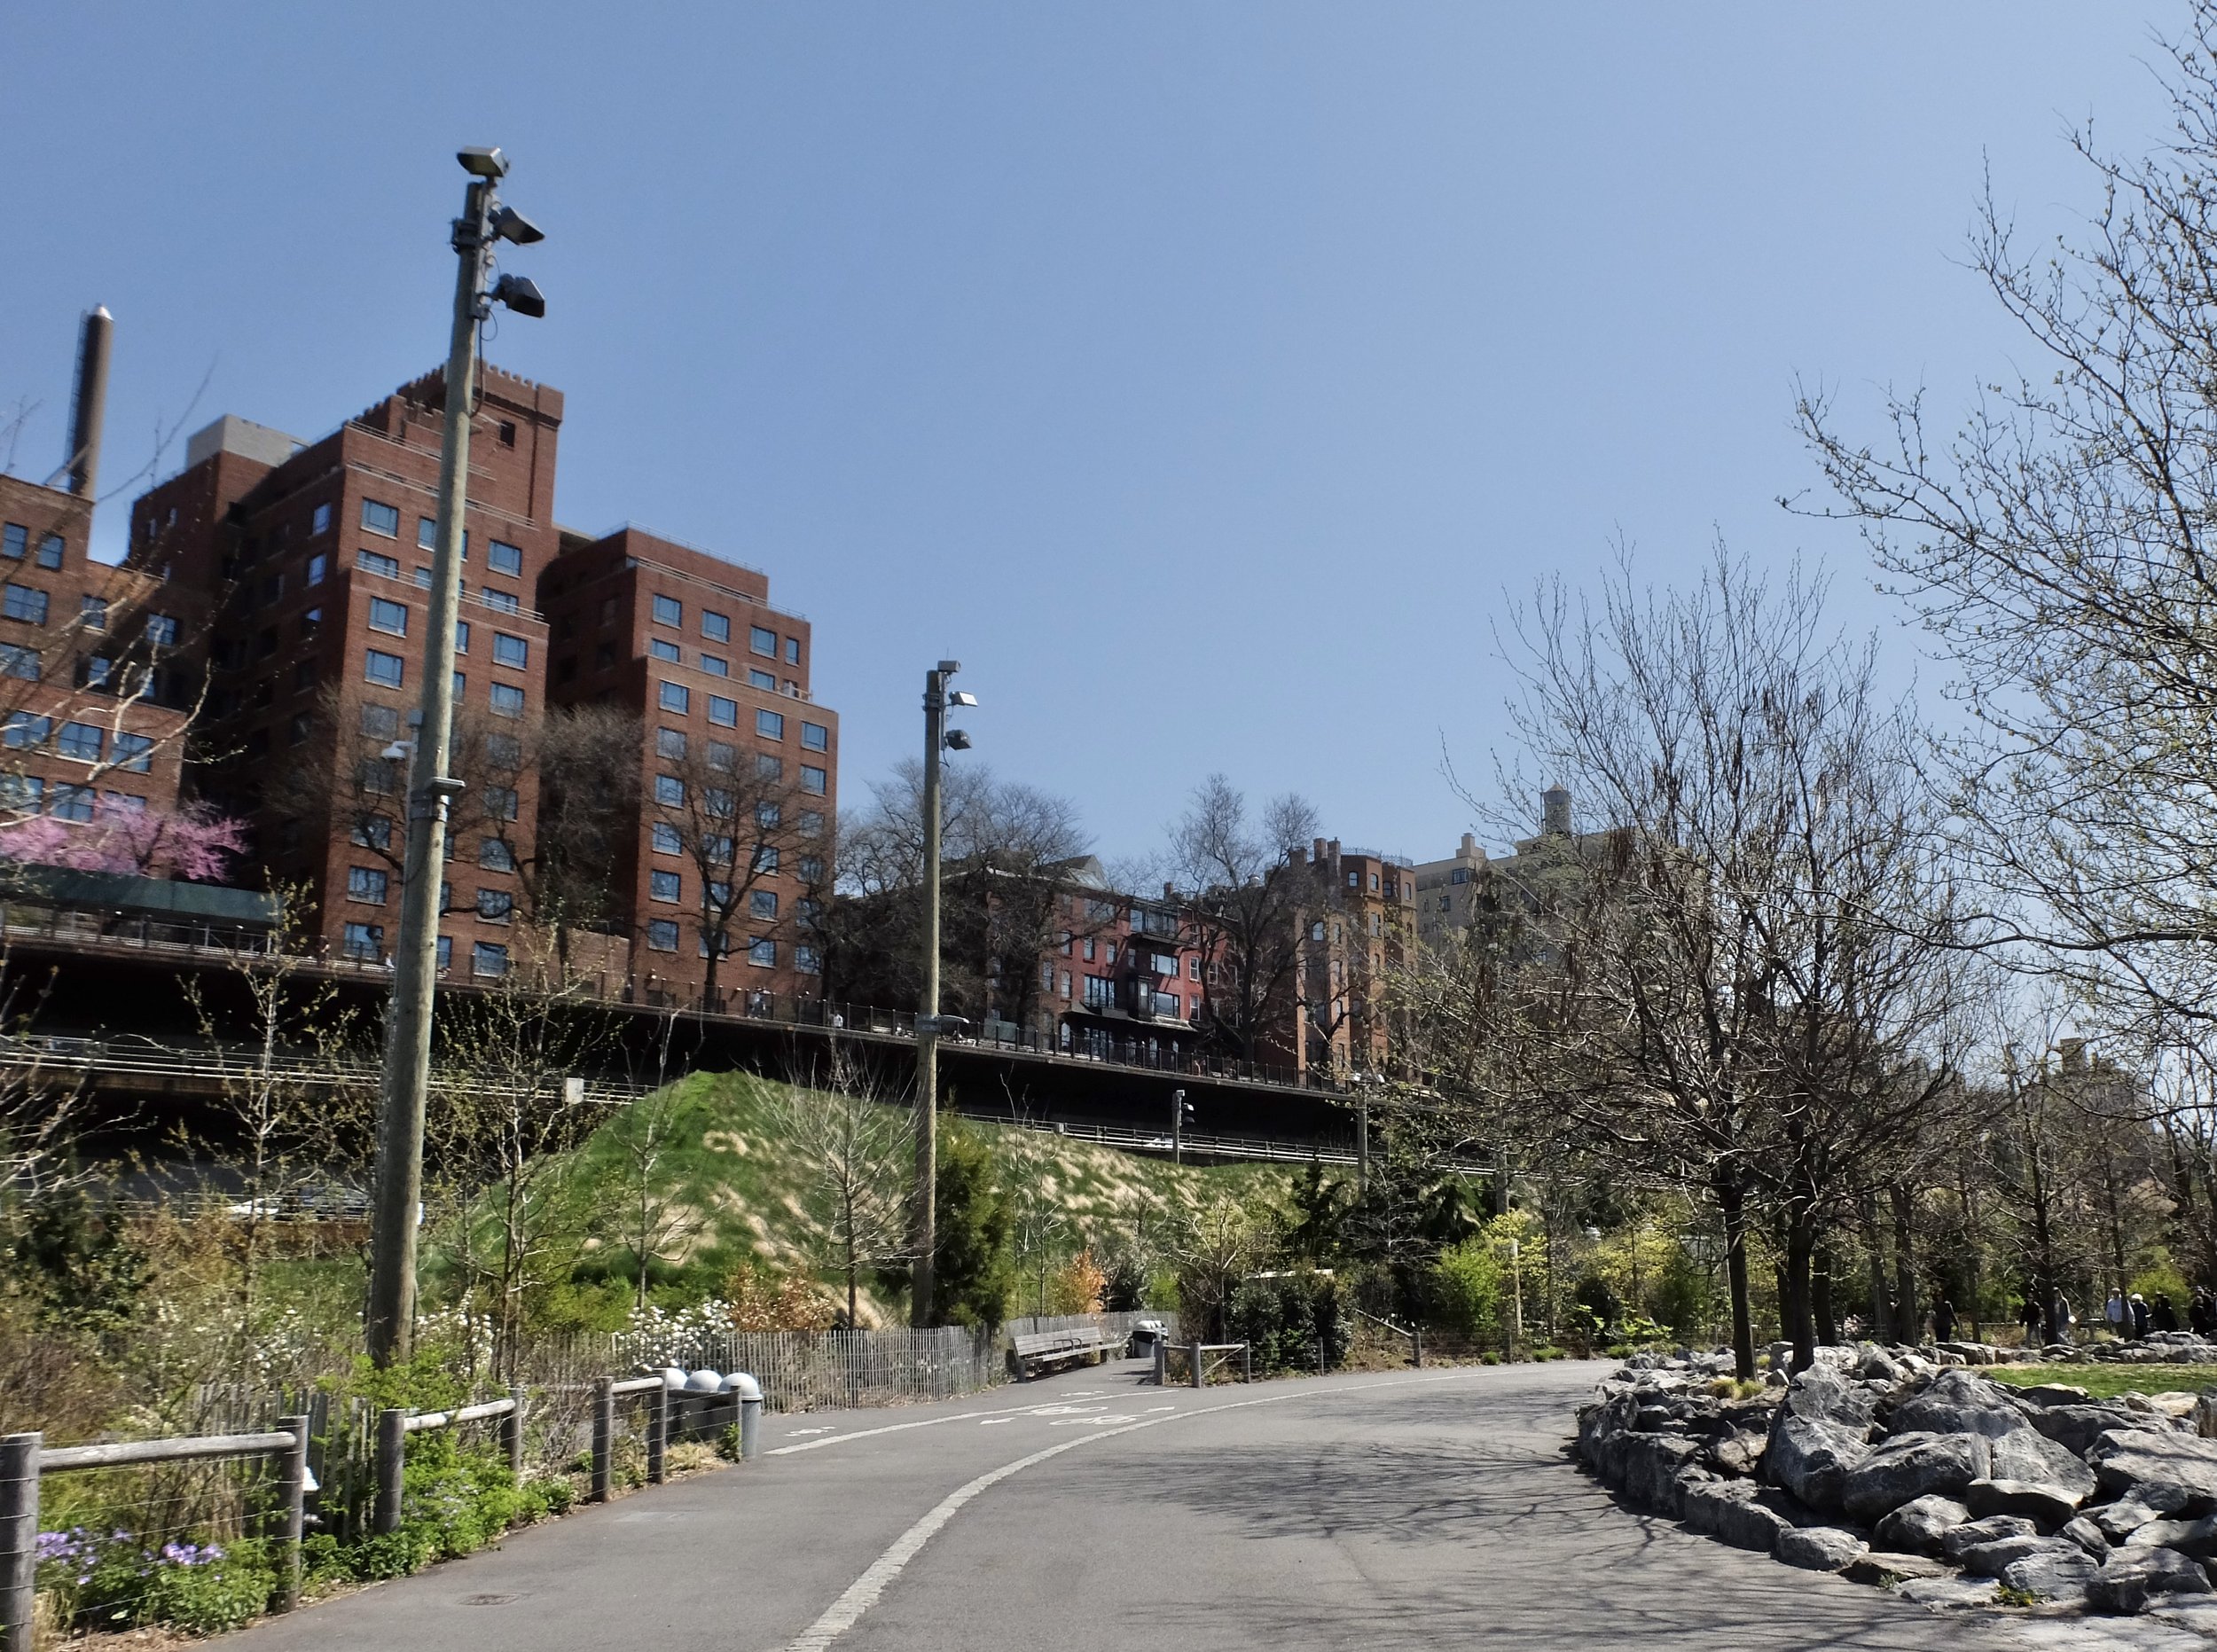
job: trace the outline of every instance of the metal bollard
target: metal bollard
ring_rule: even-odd
[[[41,1432],[27,1432],[0,1437],[0,1645],[8,1652],[31,1652],[35,1604],[35,1575],[38,1523]]]
[[[508,1390],[513,1409],[502,1419],[500,1434],[512,1476],[520,1483],[523,1474],[523,1435],[526,1398],[524,1386],[516,1383]]]
[[[1206,1382],[1202,1345],[1197,1340],[1189,1344],[1190,1385],[1195,1389],[1205,1388]]]
[[[376,1533],[386,1534],[397,1531],[401,1522],[404,1469],[407,1412],[398,1407],[380,1410],[378,1419],[376,1451],[376,1492],[373,1524]]]
[[[651,1390],[646,1445],[647,1460],[646,1476],[649,1484],[660,1484],[665,1483],[667,1450],[675,1397],[666,1385]]]
[[[1421,1327],[1412,1329],[1413,1358],[1412,1362],[1414,1366],[1421,1368],[1423,1363],[1422,1335]]]
[[[303,1413],[280,1418],[279,1430],[292,1434],[294,1442],[284,1453],[280,1471],[281,1501],[278,1534],[282,1548],[278,1599],[274,1609],[286,1612],[298,1606],[302,1579],[302,1544],[304,1534],[304,1505],[309,1472],[308,1464],[310,1418]]]
[[[1250,1384],[1253,1381],[1253,1373],[1251,1343],[1242,1343],[1242,1382]]]
[[[1165,1337],[1158,1336],[1153,1339],[1154,1383],[1159,1388],[1166,1386],[1167,1374],[1167,1341]]]
[[[758,1428],[763,1405],[763,1391],[759,1382],[750,1374],[741,1373],[732,1375],[731,1382],[739,1401],[741,1461],[754,1460],[759,1455]]]

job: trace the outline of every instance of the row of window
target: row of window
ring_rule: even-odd
[[[21,562],[30,557],[30,529],[23,524],[8,522],[0,525],[0,557]],[[65,544],[63,535],[49,533],[40,537],[34,565],[42,568],[58,569],[62,567]]]
[[[396,580],[401,577],[401,566],[397,559],[364,549],[357,552],[355,565],[363,571]],[[504,613],[517,614],[522,611],[521,598],[514,593],[488,584],[479,589],[478,596],[483,606]],[[309,559],[309,584],[321,583],[327,572],[327,559],[320,555]],[[432,583],[432,569],[420,564],[414,568],[413,582],[419,589],[429,591]],[[264,581],[265,599],[272,600],[282,592],[283,575],[273,576],[275,590],[271,590],[272,582]],[[458,582],[458,597],[466,602],[472,595],[467,582]]]
[[[401,656],[373,649],[364,651],[364,680],[381,688],[401,689],[405,683],[405,662]],[[490,709],[497,716],[521,717],[526,710],[526,691],[520,685],[495,682],[489,689]],[[454,699],[460,701],[466,689],[466,677],[459,671],[454,674]]]
[[[683,835],[676,826],[665,821],[654,821],[650,826],[652,849],[655,854],[679,855],[685,852]],[[732,840],[728,834],[705,834],[702,844],[705,859],[729,865],[733,852]],[[795,873],[804,882],[821,882],[824,864],[819,856],[798,857]],[[803,838],[821,835],[825,818],[817,811],[803,811],[797,817],[797,830]],[[779,869],[779,851],[775,845],[757,845],[758,870],[774,873]]]
[[[679,599],[657,593],[650,599],[653,623],[680,629],[684,622],[684,606]],[[701,617],[701,636],[712,641],[729,645],[733,635],[731,617],[717,611],[703,609]],[[779,634],[770,628],[757,625],[749,627],[748,643],[751,653],[768,658],[779,657],[780,644]],[[787,635],[782,641],[784,660],[797,666],[801,661],[801,639]],[[613,618],[613,607],[604,606],[604,620]]]
[[[395,539],[399,536],[402,516],[399,507],[367,497],[362,502],[361,524],[363,530]],[[496,539],[488,541],[486,560],[489,569],[505,575],[521,577],[523,562],[521,548]],[[423,550],[436,548],[436,519],[419,516],[416,544]],[[328,506],[318,506],[315,530],[319,533],[329,527]],[[468,557],[469,534],[465,529],[461,549],[464,560]]]
[[[679,948],[682,927],[677,920],[654,920],[646,926],[649,950],[675,953]],[[748,964],[760,968],[776,968],[779,959],[779,943],[770,937],[753,937],[743,942],[743,951]],[[792,967],[798,974],[820,974],[820,950],[812,944],[795,944],[792,949]],[[717,955],[729,958],[742,951],[729,936],[716,936]],[[705,929],[698,935],[699,954],[704,959],[710,956],[711,936]]]
[[[368,628],[382,633],[404,637],[408,634],[410,611],[404,604],[380,598],[372,598],[369,603]],[[528,639],[497,631],[493,635],[492,656],[494,664],[521,669],[529,666],[529,646]],[[471,646],[471,625],[467,620],[456,621],[456,651],[466,655]]]
[[[92,786],[75,783],[55,783],[50,790],[47,782],[37,776],[0,775],[0,803],[20,814],[44,812],[55,818],[79,823],[91,821],[103,805],[110,812],[144,813],[148,806],[146,796],[111,791],[101,794]]]
[[[345,923],[342,933],[342,951],[350,959],[371,963],[386,962],[383,926],[358,921]],[[509,949],[504,944],[482,941],[473,944],[472,970],[475,976],[489,978],[502,978],[509,972]],[[452,967],[452,937],[442,936],[436,939],[437,966],[442,972]]]
[[[57,734],[51,717],[19,710],[9,714],[0,724],[0,744],[12,749],[38,749],[51,743],[55,753],[63,758],[98,763],[106,753],[107,732],[98,725],[74,721],[65,722]],[[121,731],[114,736],[113,760],[116,767],[134,772],[148,772],[155,740],[150,737]]]

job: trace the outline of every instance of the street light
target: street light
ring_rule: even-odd
[[[1172,1092],[1171,1134],[1174,1164],[1182,1164],[1182,1137],[1184,1126],[1194,1118],[1194,1108],[1186,1100],[1186,1091],[1179,1088]]]
[[[939,1011],[941,834],[941,765],[943,750],[968,750],[972,744],[966,731],[945,729],[945,711],[952,707],[974,708],[979,703],[969,693],[948,693],[947,680],[960,670],[960,662],[944,659],[927,673],[923,704],[925,716],[923,991],[917,1021],[917,1124],[913,1223],[912,1325],[923,1329],[932,1323],[936,1240],[936,1060],[938,1039],[952,1029]]]
[[[508,172],[508,162],[497,146],[461,149],[456,159],[472,178],[450,240],[458,260],[445,386],[444,427],[421,694],[411,756],[401,914],[381,1084],[370,1288],[364,1325],[367,1351],[380,1367],[407,1358],[411,1349],[422,1154],[436,964],[439,869],[450,804],[465,787],[448,774],[451,732],[455,638],[472,413],[476,397],[477,334],[496,301],[525,317],[543,317],[546,301],[535,283],[505,274],[489,294],[485,286],[491,253],[498,240],[524,245],[544,238],[537,225],[498,201],[493,186]]]

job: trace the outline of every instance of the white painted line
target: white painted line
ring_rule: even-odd
[[[1148,1418],[1085,1434],[1034,1452],[979,1476],[958,1487],[907,1529],[819,1617],[790,1643],[784,1652],[823,1652],[863,1617],[919,1551],[968,1502],[995,1484],[1030,1467],[1093,1442],[1156,1426],[1174,1420],[1327,1394],[1351,1393],[1380,1387],[1451,1381],[1467,1371],[1430,1377],[1397,1378],[1328,1389],[1307,1389]]]
[[[1036,1402],[1028,1405],[966,1413],[845,1432],[774,1448],[762,1454],[769,1457],[808,1451],[850,1441],[954,1421],[986,1418],[1007,1419],[1026,1414],[1060,1414],[1066,1412],[1100,1408],[1067,1406],[1054,1402]],[[813,1430],[798,1430],[795,1433],[817,1432]]]

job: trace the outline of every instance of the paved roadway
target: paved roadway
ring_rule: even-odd
[[[1309,1379],[1206,1390],[1156,1390],[1128,1363],[933,1406],[767,1418],[761,1460],[655,1489],[513,1536],[501,1548],[267,1623],[233,1638],[240,1652],[541,1652],[708,1647],[738,1652],[927,1652],[1077,1645],[1292,1649],[1466,1647],[1721,1652],[1727,1648],[2022,1648],[2025,1641],[1978,1622],[1941,1619],[1876,1589],[1786,1568],[1626,1512],[1564,1460],[1571,1408],[1607,1367],[1559,1364]]]

